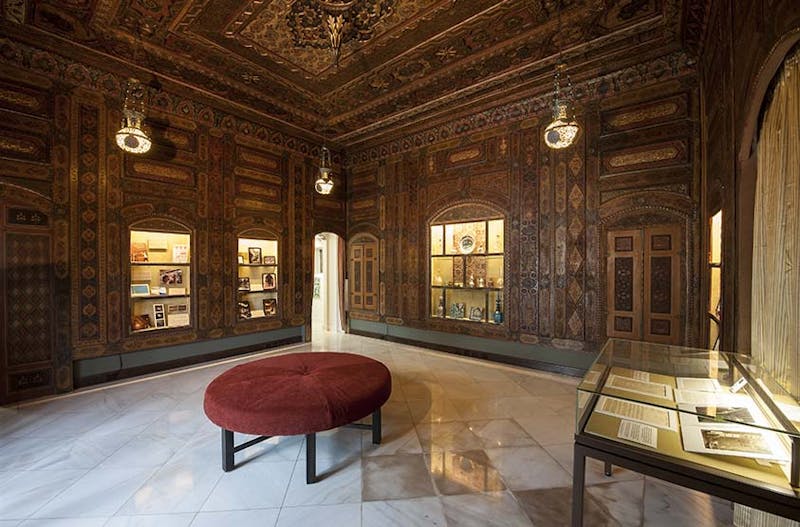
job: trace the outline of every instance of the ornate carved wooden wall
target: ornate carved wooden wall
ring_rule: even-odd
[[[547,116],[520,121],[519,114],[484,112],[414,132],[388,143],[377,143],[350,155],[348,214],[350,235],[372,231],[381,242],[381,312],[386,323],[533,343],[540,342],[576,349],[591,349],[606,336],[606,232],[620,228],[650,229],[665,225],[679,225],[669,270],[676,277],[669,298],[670,339],[691,344],[697,340],[698,237],[699,141],[696,77],[685,71],[669,79],[647,80],[601,96],[594,93],[578,112],[584,127],[574,146],[561,152],[548,149],[540,138]],[[506,325],[479,325],[428,318],[429,300],[424,282],[428,272],[425,252],[427,220],[448,207],[467,201],[483,202],[503,212],[508,220]],[[483,118],[495,115],[493,126]],[[663,340],[664,336],[649,334],[653,340]]]
[[[113,136],[120,119],[122,87],[127,74],[101,70],[6,39],[0,70],[0,203],[19,202],[25,210],[43,211],[48,219],[46,244],[31,246],[30,258],[49,258],[39,270],[51,277],[52,299],[45,304],[50,315],[56,313],[49,345],[53,356],[48,374],[36,377],[43,391],[69,390],[72,385],[71,360],[235,335],[244,331],[261,331],[310,323],[311,252],[312,225],[319,224],[334,232],[345,233],[343,183],[330,197],[312,202],[314,166],[319,146],[206,105],[184,95],[150,87],[148,93],[148,120],[154,139],[153,151],[143,156],[126,156],[114,145]],[[193,231],[197,323],[192,329],[129,335],[125,306],[127,302],[128,229],[133,222],[157,219],[176,221]],[[240,232],[256,227],[281,236],[281,276],[282,319],[247,325],[235,324],[236,238]],[[6,287],[17,286],[25,277],[14,275],[6,260]],[[12,355],[5,356],[6,364],[45,364]],[[2,382],[32,383],[34,377],[13,379],[8,374]],[[10,230],[5,242],[20,242]],[[23,318],[34,313],[17,311],[12,316]],[[17,342],[14,349],[28,349]],[[32,338],[41,332],[26,332]]]

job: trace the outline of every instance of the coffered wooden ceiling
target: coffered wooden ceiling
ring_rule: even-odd
[[[701,0],[354,0],[372,18],[369,33],[343,43],[339,65],[333,66],[330,51],[319,46],[319,34],[306,28],[306,42],[300,42],[291,26],[311,19],[315,0],[41,0],[29,3],[23,17],[53,47],[63,38],[78,43],[99,61],[108,54],[224,100],[244,106],[319,136],[324,135],[344,145],[358,143],[405,123],[436,118],[529,93],[542,93],[552,88],[552,68],[561,48],[573,80],[585,79],[683,48],[697,47],[705,8]],[[334,5],[344,0],[326,0]]]

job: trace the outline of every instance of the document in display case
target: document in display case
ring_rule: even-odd
[[[800,404],[748,355],[616,339],[610,338],[578,387],[573,482],[573,526],[582,525],[585,457],[605,460],[608,475],[613,464],[789,518],[800,521]]]

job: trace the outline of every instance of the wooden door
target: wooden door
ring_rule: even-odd
[[[378,308],[378,280],[377,241],[361,241],[351,244],[350,257],[350,274],[349,278],[350,290],[350,309],[376,312]]]
[[[54,282],[51,253],[52,237],[47,215],[38,211],[19,207],[0,207],[3,216],[0,222],[0,259],[2,263],[0,274],[0,291],[3,299],[0,316],[2,327],[0,332],[0,404],[7,403],[48,394],[55,392],[55,352]]]
[[[612,337],[619,337],[639,340],[642,336],[641,326],[642,320],[642,284],[642,230],[630,230],[626,231],[608,231],[607,283],[609,291],[607,306],[607,336]]]
[[[680,226],[669,225],[629,230],[608,231],[607,240],[607,314],[606,329],[608,337],[617,337],[671,344],[682,343],[681,320],[681,293],[680,256],[683,243]]]
[[[681,344],[680,317],[680,248],[682,243],[679,226],[649,227],[644,232],[644,298],[643,337],[645,341],[673,344]]]

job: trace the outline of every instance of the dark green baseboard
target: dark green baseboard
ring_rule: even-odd
[[[87,359],[78,360],[73,363],[73,380],[75,388],[141,375],[252,352],[268,348],[304,341],[304,327],[300,326],[270,331],[224,338],[200,341],[193,343],[131,352]]]
[[[392,325],[385,323],[350,319],[350,332],[354,334],[417,345],[457,354],[574,376],[582,376],[592,363],[596,356],[595,352],[579,350],[564,349],[542,344],[527,344],[518,342],[493,339]]]

